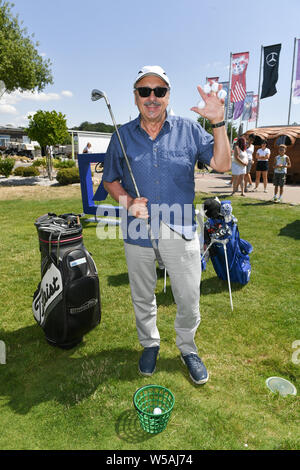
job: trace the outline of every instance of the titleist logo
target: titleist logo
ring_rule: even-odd
[[[44,290],[42,287],[41,292],[42,312],[44,312],[45,305],[47,304],[47,303],[55,293],[56,291],[60,290],[60,286],[58,283],[58,279],[57,277],[53,277],[52,283],[49,284],[47,283]]]
[[[52,264],[46,272],[42,279],[38,293],[34,299],[33,304],[33,312],[35,317],[39,323],[43,323],[48,308],[62,292],[62,279],[60,271],[56,268],[54,264]]]

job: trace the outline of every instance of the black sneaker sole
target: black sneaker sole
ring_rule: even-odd
[[[189,375],[192,381],[198,385],[205,384],[209,379],[209,374],[207,371],[207,378],[199,380],[200,381],[196,381],[193,377],[189,371]],[[188,368],[181,354],[180,356],[181,360],[186,367]]]

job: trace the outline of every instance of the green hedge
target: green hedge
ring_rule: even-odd
[[[66,185],[80,182],[79,170],[76,166],[72,168],[62,169],[57,172],[56,178],[58,182],[62,185]]]
[[[5,158],[0,160],[0,174],[5,176],[6,178],[12,174],[12,171],[14,167],[15,161],[15,160],[11,158]]]
[[[34,176],[39,176],[40,173],[38,169],[32,165],[31,166],[25,167],[21,166],[16,168],[14,171],[14,175],[17,176],[27,177]]]
[[[35,167],[40,167],[40,166],[45,168],[46,166],[46,158],[44,157],[40,158],[38,158],[33,161],[32,165]]]
[[[61,161],[57,159],[54,159],[53,162],[54,168],[61,169],[67,168],[71,168],[75,167],[76,164],[74,160],[69,160]]]

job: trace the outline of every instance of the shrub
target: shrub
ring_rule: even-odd
[[[12,174],[12,171],[14,167],[15,162],[14,159],[10,158],[0,159],[0,174],[4,175],[6,178]]]
[[[60,169],[67,168],[71,168],[75,167],[75,161],[73,160],[67,160],[63,161],[57,160],[55,158],[54,163],[54,167]]]
[[[31,165],[27,167],[24,167],[23,175],[24,177],[35,176],[39,176],[40,172],[39,172],[38,168],[34,167]]]
[[[56,178],[60,185],[66,185],[80,182],[79,169],[76,167],[72,167],[74,168],[70,168],[60,169],[57,173]]]
[[[21,166],[16,168],[14,171],[14,175],[17,176],[27,177],[34,176],[39,176],[39,171],[35,166],[31,165],[32,166],[25,167]]]
[[[44,167],[45,169],[46,165],[46,158],[44,157],[42,158],[38,158],[33,161],[32,165],[35,167]]]
[[[23,173],[24,167],[20,166],[21,167],[17,167],[14,171],[14,175],[17,176],[23,176]]]

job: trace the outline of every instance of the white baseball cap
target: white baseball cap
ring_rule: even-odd
[[[152,66],[147,65],[141,68],[136,78],[134,84],[134,88],[136,84],[136,83],[144,77],[150,75],[155,75],[159,77],[166,82],[166,83],[170,88],[170,82],[168,77],[162,67],[156,65]]]

